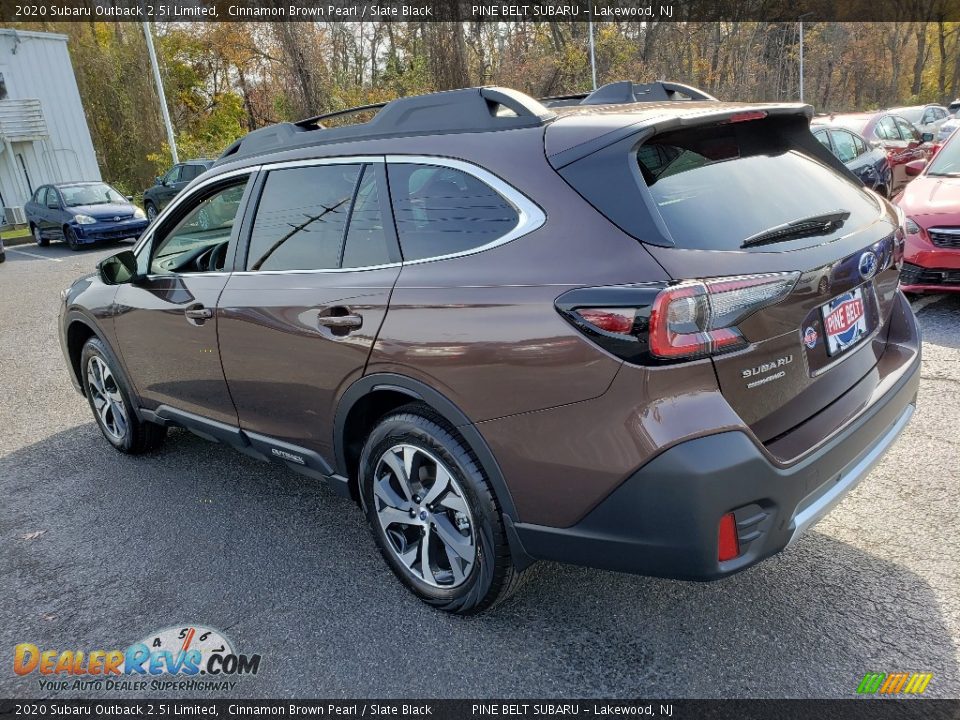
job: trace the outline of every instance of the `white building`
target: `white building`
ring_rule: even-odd
[[[22,208],[39,185],[76,180],[100,180],[101,176],[67,47],[67,35],[0,28],[0,208]]]

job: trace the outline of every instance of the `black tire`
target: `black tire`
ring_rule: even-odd
[[[0,263],[1,263],[5,262],[6,256],[5,258],[5,253],[4,251],[0,251]]]
[[[152,201],[147,201],[144,206],[144,210],[146,214],[148,220],[152,223],[155,219],[159,211]]]
[[[427,406],[418,403],[405,406],[382,419],[367,438],[361,456],[359,474],[361,503],[377,544],[386,562],[401,581],[424,602],[443,611],[463,615],[475,614],[500,604],[518,588],[522,574],[513,563],[497,500],[474,454],[457,434]],[[466,503],[470,513],[465,514],[440,507],[447,502],[448,494],[444,493],[440,502],[429,507],[430,515],[427,524],[433,527],[433,544],[444,542],[435,522],[444,522],[445,528],[451,528],[450,520],[455,520],[460,533],[467,532],[474,550],[472,565],[456,586],[444,587],[430,584],[413,568],[404,564],[396,547],[396,532],[389,538],[379,519],[378,505],[382,508],[387,505],[374,496],[374,475],[384,456],[399,445],[416,448],[442,463],[452,478],[450,487],[455,489],[454,501]],[[416,510],[411,502],[410,517],[416,522]],[[441,564],[444,560],[438,551],[433,557]],[[459,526],[469,516],[469,529]],[[448,554],[446,560],[447,568],[453,563]],[[454,585],[452,567],[448,577]],[[425,531],[430,546],[430,528]]]
[[[876,192],[886,199],[890,199],[890,194],[888,188],[882,185],[876,189]]]
[[[68,226],[64,226],[63,231],[64,237],[71,251],[77,251],[81,249],[82,245],[78,242],[74,230]]]
[[[49,245],[49,239],[42,236],[38,227],[34,225],[30,226],[31,233],[37,246],[41,247],[45,247]]]
[[[95,337],[88,340],[84,346],[81,355],[81,381],[93,415],[105,438],[119,451],[126,454],[139,454],[152,451],[160,447],[166,435],[166,429],[154,423],[143,421],[138,418],[129,384],[113,355],[99,339]],[[108,368],[112,381],[104,382],[101,374],[101,384],[113,396],[119,395],[123,403],[120,414],[125,420],[125,431],[117,436],[117,414],[114,410],[106,414],[106,420],[98,408],[98,397],[105,396],[91,382],[91,364],[102,363]],[[112,416],[114,425],[111,429],[109,421]]]

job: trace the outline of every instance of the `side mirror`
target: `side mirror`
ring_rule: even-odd
[[[130,195],[125,196],[125,198],[128,202],[132,202],[134,198],[134,196]]]
[[[109,257],[100,262],[97,266],[98,273],[101,280],[108,285],[132,284],[142,279],[138,272],[137,256],[131,250],[126,250]]]
[[[934,141],[934,134],[929,132],[925,132],[921,134],[921,142],[925,143]]]
[[[905,165],[905,172],[907,176],[914,177],[920,175],[927,165],[927,160],[923,159],[919,159],[910,162]]]
[[[155,179],[155,185],[159,185],[163,184],[163,178],[159,176],[158,175]]]

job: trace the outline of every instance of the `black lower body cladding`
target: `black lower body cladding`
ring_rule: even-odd
[[[786,468],[777,464],[744,432],[734,431],[701,437],[675,445],[649,461],[574,526],[561,528],[519,523],[514,528],[525,553],[532,557],[639,574],[693,580],[713,580],[738,572],[785,548],[823,516],[868,473],[902,431],[913,413],[920,381],[919,333],[911,316],[914,350],[889,390],[863,413],[812,453]],[[735,512],[740,552],[733,560],[718,560],[718,534],[721,516]]]

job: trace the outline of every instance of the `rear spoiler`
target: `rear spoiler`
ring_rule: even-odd
[[[698,104],[695,109],[685,112],[677,112],[670,108],[660,115],[645,118],[608,132],[557,153],[548,155],[548,159],[553,167],[558,170],[591,154],[629,137],[635,137],[635,141],[639,143],[654,135],[678,129],[736,121],[736,117],[756,112],[766,113],[764,117],[793,116],[802,117],[807,125],[814,115],[812,106],[798,103],[782,104],[743,104],[724,103],[719,107],[711,105]],[[549,127],[550,134],[562,132],[563,119]],[[589,121],[590,116],[583,116],[585,121]]]

